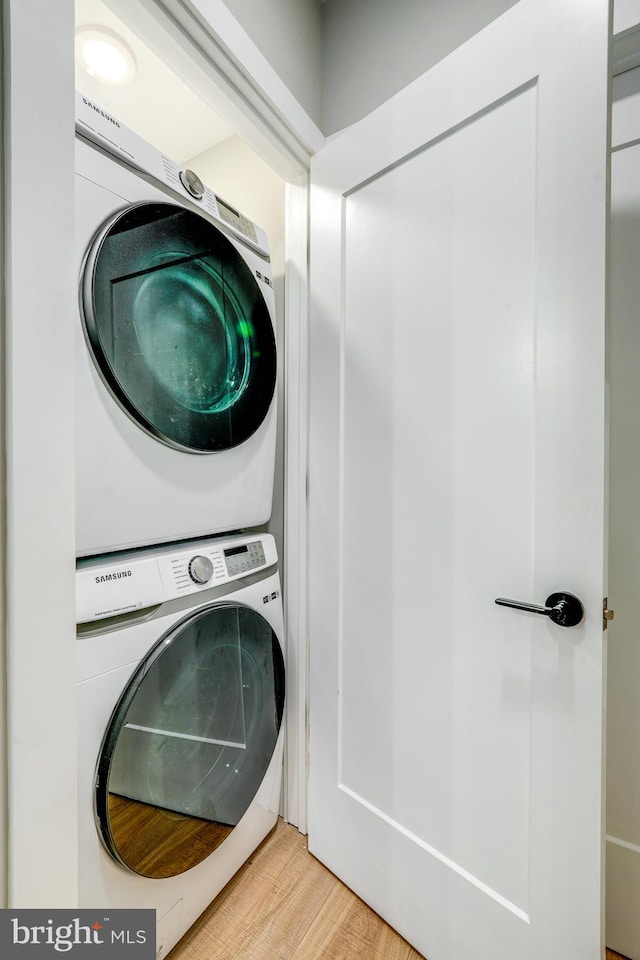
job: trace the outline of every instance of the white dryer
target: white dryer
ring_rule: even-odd
[[[206,540],[122,553],[98,560],[79,560],[77,572],[77,677],[79,749],[79,906],[155,908],[159,959],[168,952],[275,825],[279,809],[283,763],[284,680],[282,606],[274,537],[261,535]]]
[[[78,557],[248,528],[264,523],[271,514],[276,438],[276,352],[274,295],[267,240],[263,231],[205,187],[192,171],[182,169],[79,93],[76,99],[76,252],[79,281],[79,312],[76,337],[77,433],[76,453],[77,553]]]

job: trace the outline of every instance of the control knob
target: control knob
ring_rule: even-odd
[[[196,199],[200,200],[203,197],[205,188],[202,182],[195,172],[187,168],[185,168],[179,172],[180,181],[188,193]]]
[[[196,555],[190,560],[188,568],[189,575],[194,582],[199,585],[206,584],[211,578],[213,574],[213,565],[210,559],[201,555]]]

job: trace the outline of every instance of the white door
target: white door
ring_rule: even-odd
[[[596,960],[601,955],[605,397],[604,347],[607,196],[608,7],[606,0],[521,0],[500,19],[320,152],[312,170],[311,268],[310,639],[311,643],[309,849],[431,960]],[[564,627],[543,616],[495,605],[499,596],[540,604],[558,590],[580,597],[587,613],[579,626]]]

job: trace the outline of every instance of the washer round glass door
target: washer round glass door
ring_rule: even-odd
[[[213,453],[240,445],[259,428],[270,408],[276,382],[276,349],[272,320],[254,274],[230,240],[206,218],[175,204],[144,202],[127,207],[104,224],[87,252],[81,288],[81,311],[89,348],[102,379],[124,411],[151,436],[175,448],[193,453]]]
[[[115,860],[136,873],[149,878],[164,878],[181,874],[206,858],[229,834],[252,803],[262,783],[276,747],[284,705],[284,665],[280,645],[269,623],[254,609],[233,603],[217,603],[185,618],[163,637],[140,663],[113,712],[103,743],[97,768],[95,798],[96,819],[103,842]]]

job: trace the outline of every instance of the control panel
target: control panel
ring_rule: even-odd
[[[229,576],[236,576],[241,574],[261,567],[265,565],[265,558],[264,549],[261,541],[258,540],[237,546],[230,547],[224,550],[224,555]]]
[[[203,540],[184,545],[134,551],[107,557],[79,561],[76,576],[76,605],[77,622],[81,623],[121,615],[220,586],[276,564],[277,556],[273,536],[266,534],[259,535]]]
[[[230,228],[230,232],[240,235],[247,244],[268,259],[268,244],[264,231],[205,186],[195,172],[187,168],[182,168],[170,158],[162,154],[93,101],[76,91],[76,130],[83,137],[106,149],[128,165],[144,172],[180,195],[187,198],[211,217]]]
[[[167,582],[172,582],[178,595],[193,591],[194,585],[203,586],[224,582],[265,567],[267,563],[262,539],[255,539],[225,546],[214,544],[203,547],[200,553],[187,554],[183,553],[167,559],[161,558],[160,568]]]
[[[228,577],[220,549],[214,548],[205,548],[199,547],[200,552],[181,553],[174,556],[158,558],[159,567],[166,590],[175,592],[175,596],[193,592],[198,587],[225,582]]]
[[[216,197],[219,215],[223,220],[257,243],[258,241],[255,225],[251,221],[218,197]]]

